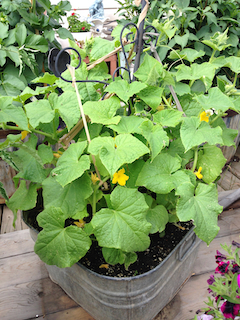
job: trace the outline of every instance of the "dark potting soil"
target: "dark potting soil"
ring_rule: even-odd
[[[151,270],[161,263],[176,246],[182,239],[192,226],[192,222],[181,223],[180,228],[172,224],[168,224],[166,230],[164,237],[160,237],[158,232],[150,236],[151,240],[151,243],[149,248],[142,252],[137,253],[138,257],[137,261],[129,266],[128,270],[125,269],[124,265],[117,264],[115,265],[110,265],[106,264],[101,251],[96,242],[93,243],[89,251],[80,261],[80,263],[89,269],[99,274],[107,276],[116,277],[127,277],[139,275]]]
[[[168,224],[165,231],[165,235],[162,237],[157,233],[150,235],[151,243],[149,248],[142,252],[137,253],[138,257],[137,261],[129,266],[127,271],[123,265],[118,264],[114,265],[110,265],[106,263],[103,257],[101,248],[98,246],[96,241],[93,241],[89,251],[79,262],[90,270],[102,275],[114,277],[127,277],[139,275],[151,270],[161,263],[166,258],[182,239],[185,235],[193,226],[191,222],[179,223],[179,227],[172,224]],[[44,208],[39,208],[39,210],[34,209],[30,210],[32,212],[27,217],[28,224],[38,231],[43,230],[39,226],[36,220],[37,216]]]

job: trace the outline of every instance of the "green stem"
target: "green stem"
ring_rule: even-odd
[[[227,115],[225,113],[221,112],[219,112],[217,116],[209,123],[210,125],[214,123],[217,119],[223,117],[221,116]]]
[[[110,177],[111,176],[107,176],[102,180],[103,181],[98,184],[98,188],[104,184]]]
[[[93,216],[96,212],[96,202],[97,192],[98,188],[94,188],[93,196],[92,211]]]
[[[235,73],[234,82],[233,81],[234,88],[236,85],[237,79],[238,75],[239,74]]]
[[[172,109],[172,107],[169,103],[165,96],[162,96],[163,101],[164,101],[168,108]]]
[[[108,176],[103,179],[101,181],[98,185],[94,186],[93,198],[92,209],[92,214],[94,215],[96,212],[97,195],[97,192],[100,187],[111,177],[109,176]]]
[[[191,171],[194,172],[196,168],[198,157],[198,147],[196,147],[194,155],[194,161],[193,166]]]
[[[209,61],[209,63],[212,63],[212,61],[214,57],[216,50],[213,50],[211,57]]]
[[[191,88],[195,81],[196,80],[191,80],[189,83],[190,88]]]
[[[20,131],[25,131],[25,130],[19,127],[7,125],[3,125],[2,128],[5,129]],[[54,139],[54,137],[50,134],[34,129],[31,129],[31,132],[35,132],[34,133],[43,135],[52,139]]]
[[[133,106],[131,98],[129,100],[129,107],[131,112],[130,113],[134,112],[133,111]]]
[[[127,116],[126,108],[127,108],[125,104],[124,108],[124,112],[123,115],[126,116]]]

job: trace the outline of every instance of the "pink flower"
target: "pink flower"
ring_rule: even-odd
[[[238,286],[240,289],[240,274],[238,274],[237,279]]]
[[[84,31],[84,30],[87,28],[83,27],[80,29]]]
[[[234,319],[236,315],[237,316],[240,309],[240,304],[235,304],[228,301],[226,301],[222,304],[221,308],[221,311],[226,319]]]
[[[209,320],[213,319],[213,316],[211,315],[204,314],[199,316],[196,318],[199,320]]]
[[[228,269],[230,262],[231,261],[227,261],[226,263],[222,261],[223,262],[219,262],[218,266],[215,270],[215,273],[218,273],[223,274],[228,273]]]

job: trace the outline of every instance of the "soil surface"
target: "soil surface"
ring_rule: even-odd
[[[165,237],[160,237],[158,232],[150,236],[151,240],[150,247],[144,251],[137,253],[138,257],[137,261],[129,266],[128,270],[125,270],[124,265],[117,264],[115,265],[110,265],[106,264],[101,251],[96,242],[93,243],[89,251],[80,261],[80,263],[89,269],[99,274],[107,276],[116,277],[127,277],[139,275],[151,270],[161,263],[168,255],[177,245],[182,239],[192,226],[192,223],[188,222],[186,223],[181,223],[180,228],[172,224],[168,224],[165,233]]]
[[[162,237],[157,233],[150,235],[151,243],[149,248],[142,252],[137,253],[138,257],[137,261],[129,266],[128,270],[125,269],[124,265],[117,264],[115,265],[110,265],[106,264],[102,254],[101,248],[93,241],[92,245],[89,251],[79,262],[86,267],[91,270],[99,274],[107,276],[116,277],[127,277],[139,275],[151,270],[161,263],[168,255],[177,245],[182,239],[192,226],[192,222],[188,222],[179,224],[180,227],[172,224],[168,224],[165,231],[165,235]],[[40,232],[42,228],[39,227],[36,220],[38,213],[42,211],[42,207],[38,210],[29,210],[30,214],[27,220],[29,226],[29,224]],[[26,214],[22,214],[25,221],[26,221]]]

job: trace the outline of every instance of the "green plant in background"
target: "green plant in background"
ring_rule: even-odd
[[[91,27],[91,24],[87,23],[87,21],[81,21],[80,19],[80,15],[79,15],[75,12],[73,12],[70,17],[69,15],[67,19],[69,25],[68,28],[69,31],[72,32],[89,32]]]
[[[136,6],[133,0],[116,0],[120,6],[120,7],[117,11],[118,16],[124,18],[117,21],[122,24],[124,25],[131,21],[131,22],[136,23],[137,23],[139,15],[141,11],[141,7]]]
[[[221,49],[221,54],[226,56],[239,56],[239,47],[240,28],[239,24],[240,16],[240,1],[230,0],[208,0],[204,1],[200,0],[170,0],[168,1],[150,0],[150,7],[147,13],[146,19],[146,23],[150,25],[153,24],[157,29],[160,34],[159,46],[157,50],[162,61],[166,59],[169,64],[167,57],[171,49],[176,50],[181,50],[189,48],[194,49],[202,53],[197,59],[202,62],[207,61],[212,54],[212,49],[203,41],[208,41],[217,33],[223,33],[227,31],[228,36],[225,49]],[[136,23],[135,17],[139,15],[138,8],[134,4],[134,0],[118,1],[121,6],[118,10],[128,21],[120,20],[123,25],[130,21]],[[228,69],[222,69],[222,75],[227,75]]]
[[[0,126],[4,129],[21,130],[21,134],[8,136],[5,142],[0,144],[0,156],[18,171],[14,179],[18,188],[11,198],[6,197],[8,207],[16,214],[18,209],[26,210],[35,207],[38,189],[43,189],[44,210],[38,215],[38,222],[42,228],[35,246],[35,251],[44,262],[67,268],[85,255],[93,241],[97,241],[107,263],[114,264],[124,264],[126,268],[137,259],[137,252],[147,249],[150,244],[149,234],[164,231],[167,223],[179,223],[191,220],[195,226],[195,233],[209,245],[218,232],[218,215],[223,209],[218,203],[216,182],[226,161],[219,146],[232,146],[237,130],[227,129],[222,117],[229,108],[239,112],[239,91],[235,88],[236,83],[217,76],[220,67],[227,67],[238,75],[240,68],[240,57],[215,57],[215,47],[209,61],[200,64],[195,62],[200,52],[190,48],[177,67],[161,63],[157,55],[155,59],[145,50],[142,57],[143,62],[135,73],[136,81],[129,83],[126,79],[117,78],[104,89],[103,84],[89,83],[68,83],[47,73],[42,77],[35,79],[34,83],[47,83],[48,87],[27,88],[17,97],[0,96]],[[115,30],[113,42],[98,38],[91,39],[91,50],[88,54],[91,63],[110,53],[118,43],[119,39]],[[75,72],[76,79],[109,79],[106,63],[103,62],[92,69],[83,62]],[[224,49],[226,38],[224,33],[213,37],[211,41],[217,45],[220,52]],[[170,86],[174,87],[182,106],[183,112],[170,92]],[[74,76],[72,68],[64,72],[63,76],[71,81]],[[86,52],[70,40],[71,45],[85,57]],[[78,58],[74,52],[71,63],[72,67],[79,64]],[[65,124],[65,129],[59,129],[59,117]],[[43,144],[39,142],[36,134],[44,136]],[[16,147],[17,151],[10,152],[8,147]],[[65,226],[65,220],[72,221],[70,226]],[[86,124],[84,114],[88,116]],[[28,134],[28,140],[22,140]]]
[[[60,25],[62,16],[66,15],[66,11],[71,9],[70,1],[61,1],[56,5],[51,5],[50,0],[35,0],[31,2],[27,0],[2,0],[0,6],[0,43],[1,47],[0,56],[0,95],[18,95],[32,79],[41,74],[47,67],[47,53],[51,47],[56,46],[60,47],[59,43],[55,40],[55,32],[62,38],[69,38],[73,39],[71,33]]]

